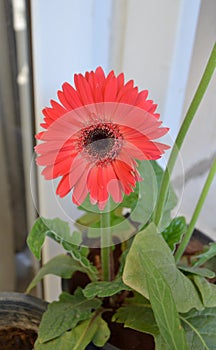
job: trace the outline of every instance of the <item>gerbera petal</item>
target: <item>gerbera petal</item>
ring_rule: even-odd
[[[115,160],[113,163],[113,167],[116,174],[120,181],[124,191],[127,194],[131,193],[133,189],[131,188],[134,187],[136,182],[134,177],[133,174],[133,169],[125,163],[119,160]]]
[[[78,154],[75,158],[71,166],[70,177],[70,179],[71,187],[75,186],[77,182],[78,182],[82,175],[84,173],[88,170],[89,171],[90,166],[89,162],[87,162]]]
[[[118,203],[122,201],[122,189],[120,181],[117,177],[115,172],[113,168],[113,164],[111,162],[106,168],[106,174],[107,190],[113,198],[114,202]]]
[[[60,90],[57,92],[57,94],[59,99],[62,104],[67,110],[71,110],[72,108],[71,104],[69,102],[65,96],[64,92]]]
[[[90,193],[90,199],[92,203],[92,200],[97,201],[98,197],[98,182],[97,184],[98,178],[98,170],[97,166],[94,166],[89,172],[87,180],[87,186]]]
[[[62,86],[65,97],[67,101],[71,107],[72,109],[81,107],[83,105],[76,90],[68,83],[64,83]]]
[[[111,77],[107,82],[105,86],[104,93],[104,101],[107,102],[111,102],[115,101],[116,96],[117,92],[117,81],[116,77],[112,76]]]
[[[83,75],[79,74],[75,74],[74,79],[75,84],[78,92],[79,93],[79,97],[83,104],[83,105],[87,105],[95,102],[94,101],[94,100],[90,85]]]
[[[74,188],[74,189],[72,197],[73,202],[77,205],[81,205],[85,199],[88,193],[88,189],[86,184],[87,180],[88,172],[84,172],[81,176],[79,180],[76,184]]]
[[[129,90],[130,92],[133,88],[134,83],[133,82],[131,79],[129,82],[127,82],[124,86],[123,85],[119,91],[118,95],[117,96],[117,101],[120,101],[124,94],[125,95]]]
[[[56,192],[60,197],[64,197],[65,196],[71,191],[70,178],[69,174],[65,174],[67,175],[63,176],[58,185],[57,190],[56,188]]]
[[[105,80],[105,75],[103,70],[102,67],[99,66],[99,68],[98,66],[95,72],[95,76],[97,83],[98,83],[102,86]]]
[[[107,169],[104,167],[98,167],[98,203],[102,202],[103,203],[105,204],[107,202],[108,198],[107,183],[107,179],[106,175]]]
[[[119,92],[122,87],[123,87],[124,83],[124,75],[125,74],[121,73],[117,76],[118,90]]]
[[[53,109],[57,110],[61,116],[62,115],[65,114],[67,111],[64,107],[57,102],[53,100],[51,100],[50,103]]]

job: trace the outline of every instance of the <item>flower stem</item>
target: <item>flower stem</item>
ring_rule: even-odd
[[[110,224],[110,212],[100,213],[100,219],[101,239],[101,255],[102,273],[102,277],[104,281],[110,281],[111,279],[111,249],[112,241],[111,243]]]
[[[165,169],[155,210],[153,220],[157,227],[159,225],[162,215],[164,206],[167,198],[168,190],[170,179],[171,174],[178,156],[179,151],[182,145],[186,135],[189,128],[202,99],[208,86],[215,69],[216,65],[216,43],[213,48],[205,70],[197,90],[191,103],[181,127],[178,134],[170,156],[166,169]]]
[[[175,257],[176,263],[178,263],[184,252],[190,240],[193,233],[194,228],[205,200],[212,182],[216,173],[216,160],[215,158],[212,165],[205,183],[199,199],[198,201],[192,217],[186,233],[176,252]]]

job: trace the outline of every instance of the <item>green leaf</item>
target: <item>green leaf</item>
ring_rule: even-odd
[[[41,250],[46,236],[50,237],[58,243],[62,245],[66,252],[70,253],[73,260],[78,266],[83,267],[86,273],[87,273],[91,280],[96,281],[98,278],[98,272],[91,262],[87,259],[86,254],[86,250],[78,246],[81,239],[81,233],[76,231],[71,234],[70,229],[68,223],[65,222],[59,219],[51,219],[39,218],[35,223],[28,237],[27,242],[31,251],[39,260],[41,256]]]
[[[187,340],[190,350],[216,350],[216,336],[215,328],[216,320],[216,308],[206,308],[200,311],[192,310],[188,313],[180,316],[182,323],[186,333]],[[155,337],[156,349],[159,350],[168,350],[161,336],[160,335]]]
[[[52,219],[41,218],[46,226],[47,226],[50,232],[48,235],[50,235],[57,243],[66,242],[71,245],[76,246],[81,244],[82,240],[81,232],[76,231],[72,232],[71,233],[70,228],[68,222],[66,222],[58,218]]]
[[[186,340],[185,333],[182,327],[177,310],[173,297],[172,292],[170,288],[158,267],[154,265],[150,259],[147,256],[144,263],[145,264],[146,276],[148,291],[150,300],[156,321],[160,331],[160,333],[167,344],[167,348],[171,350],[178,349],[186,350],[187,349],[189,350]]]
[[[206,308],[200,311],[193,310],[186,314],[181,316],[181,320],[184,322],[183,325],[185,329],[188,343],[190,347],[190,350],[216,350],[216,333],[215,329],[216,321],[216,308]]]
[[[209,260],[216,256],[216,243],[210,243],[208,247],[207,251],[201,254],[196,256],[197,260],[193,265],[194,266],[199,266],[204,264]]]
[[[131,203],[130,201],[131,214],[130,216],[132,220],[141,224],[140,226],[145,225],[150,219],[152,215],[155,205],[157,197],[158,191],[158,187],[156,175],[154,169],[152,162],[147,161],[139,162],[138,170],[141,176],[144,180],[138,183],[136,187],[135,191],[137,195],[136,202],[133,197]]]
[[[70,228],[67,222],[62,221],[58,218],[52,219],[46,219],[41,217],[36,220],[28,236],[27,241],[28,245],[30,249],[37,259],[41,259],[41,250],[46,236],[48,236],[55,240],[58,243],[66,242],[71,245],[76,246],[81,243],[81,233],[76,231],[72,233],[70,232]]]
[[[72,247],[66,243],[62,243],[63,248],[69,253],[71,254],[71,258],[75,261],[81,266],[79,267],[83,267],[83,272],[85,269],[85,273],[87,273],[90,279],[90,280],[95,281],[98,279],[98,271],[96,267],[90,262],[86,256],[86,252],[82,248],[80,249],[77,247]]]
[[[135,297],[126,299],[126,304],[117,310],[116,314],[114,314],[112,321],[120,323],[123,323],[125,327],[131,328],[141,332],[148,333],[154,336],[155,342],[157,345],[156,349],[164,350],[168,350],[169,348],[167,344],[164,340],[161,335],[157,324],[155,318],[150,302],[142,296],[136,293]],[[180,342],[178,344],[177,342],[177,338],[175,338],[176,343],[177,343],[177,349],[184,349]],[[181,330],[177,329],[177,333],[183,333],[180,325]],[[167,320],[169,321],[173,320],[174,315],[172,313],[171,320]],[[176,348],[175,346],[171,347],[172,350]]]
[[[120,292],[123,290],[131,290],[129,287],[124,284],[121,278],[117,279],[109,282],[110,281],[103,281],[93,282],[88,284],[83,291],[83,295],[84,294],[86,298],[93,298],[97,296],[102,298],[111,296]]]
[[[47,234],[49,233],[49,228],[47,227],[42,219],[43,218],[38,218],[35,222],[27,238],[27,243],[29,248],[36,258],[39,259],[41,258],[41,249],[44,243],[46,235]]]
[[[177,217],[173,219],[169,225],[162,233],[162,235],[172,251],[174,251],[176,246],[181,240],[182,235],[185,234],[186,230],[187,230],[187,226],[186,222],[185,217]]]
[[[216,285],[212,283],[210,283],[204,278],[198,276],[194,276],[193,278],[196,285],[199,290],[202,297],[202,300],[205,307],[216,307]]]
[[[215,272],[209,269],[205,268],[193,267],[181,265],[178,265],[178,268],[183,271],[189,274],[201,276],[209,278],[214,278],[215,276]]]
[[[73,328],[81,321],[88,319],[92,316],[92,312],[98,309],[101,305],[101,301],[96,299],[92,299],[90,300],[85,298],[82,292],[82,290],[78,290],[75,295],[71,295],[67,293],[63,292],[60,296],[60,300],[52,302],[48,307],[47,311],[43,315],[38,334],[38,339],[39,343],[44,343],[60,336],[65,332]]]
[[[127,327],[146,333],[153,334],[157,350],[168,350],[167,345],[159,332],[150,303],[146,299],[139,295],[134,296],[136,297],[126,299],[126,305],[118,309],[116,313],[113,317],[113,321],[123,323],[125,327]],[[206,308],[200,311],[194,310],[194,309],[185,314],[180,314],[180,318],[185,331],[188,344],[190,350],[216,350],[216,336],[215,328],[216,322],[216,307],[212,308]],[[178,349],[180,350],[183,348],[179,347]]]
[[[31,289],[35,287],[40,280],[44,278],[45,275],[50,274],[51,274],[67,279],[71,278],[74,272],[77,271],[83,272],[89,275],[90,279],[93,275],[89,273],[89,269],[84,267],[80,263],[80,262],[75,260],[71,257],[70,256],[61,254],[53,258],[44,265],[38,272],[27,288],[26,293],[29,293]]]
[[[123,323],[125,327],[129,327],[138,331],[151,334],[155,336],[159,335],[159,329],[155,320],[155,318],[149,301],[141,295],[135,293],[135,297],[126,299],[126,305],[119,308],[113,316],[112,321],[114,322]]]
[[[147,279],[146,274],[151,274],[147,277],[154,279],[154,271],[150,271],[146,267],[149,261],[159,271],[171,289],[173,298],[176,304],[177,310],[180,312],[186,312],[193,308],[202,309],[203,306],[198,293],[192,281],[179,271],[176,266],[174,258],[168,246],[161,235],[157,233],[156,229],[154,224],[150,224],[147,228],[136,235],[126,259],[126,262],[123,274],[123,282],[130,287],[147,298],[149,298]]]
[[[110,330],[106,322],[101,318],[99,318],[98,326],[95,334],[93,338],[92,337],[92,342],[98,347],[103,347],[108,340],[110,336]]]
[[[98,340],[98,331],[103,328],[103,336],[101,333],[101,337],[98,343],[102,342],[102,337],[106,338],[108,334],[104,327],[104,322],[100,316],[94,316],[90,319],[82,322],[73,329],[52,340],[45,343],[40,343],[39,338],[36,342],[35,346],[35,350],[85,350],[88,344],[94,339]]]
[[[78,224],[78,228],[80,224],[81,225],[85,227],[89,227],[92,224],[99,221],[100,220],[100,216],[99,213],[90,213],[88,212],[86,213],[76,220],[76,224]]]
[[[138,171],[144,180],[141,182],[137,183],[136,187],[133,192],[129,196],[125,196],[120,206],[122,207],[131,208],[131,213],[130,218],[135,222],[140,223],[140,228],[144,227],[150,220],[152,216],[155,206],[164,171],[156,161],[139,161]],[[176,206],[177,202],[177,198],[175,194],[171,185],[170,184],[167,200],[164,208],[163,217],[162,221],[161,221],[163,229],[166,227],[171,220],[171,210]]]

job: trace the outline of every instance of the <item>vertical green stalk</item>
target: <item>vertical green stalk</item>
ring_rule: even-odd
[[[176,263],[178,263],[184,252],[190,240],[198,218],[209,190],[209,189],[216,174],[216,159],[214,160],[207,178],[202,191],[200,197],[198,201],[192,217],[186,233],[176,252],[175,257]]]
[[[182,145],[188,130],[208,86],[215,69],[216,65],[216,43],[213,48],[205,70],[197,90],[191,103],[181,127],[178,134],[173,148],[166,168],[164,173],[160,190],[155,210],[154,215],[153,221],[155,222],[156,226],[159,225],[162,215],[167,196],[170,179],[171,174],[178,156],[179,151]]]
[[[102,277],[104,281],[110,281],[111,279],[111,248],[112,244],[111,240],[110,223],[110,212],[100,213],[100,220],[101,240],[101,255],[102,273]]]

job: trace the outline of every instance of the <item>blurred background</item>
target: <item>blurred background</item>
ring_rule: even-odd
[[[70,198],[65,200],[61,209],[54,195],[53,184],[44,181],[35,168],[33,151],[34,135],[39,129],[39,125],[42,119],[41,109],[48,105],[51,98],[55,99],[57,91],[65,80],[73,84],[73,74],[93,70],[100,64],[107,74],[113,68],[116,73],[125,72],[126,80],[133,79],[140,89],[148,89],[150,93],[149,97],[159,104],[158,110],[165,125],[170,127],[170,135],[174,139],[200,79],[216,38],[216,0],[37,0],[0,0],[0,199],[0,291],[23,291],[32,277],[38,266],[26,247],[26,238],[29,230],[38,214],[47,217],[64,216],[64,207],[74,220],[77,216],[77,209],[71,203]],[[212,161],[216,156],[216,100],[215,96],[216,76],[214,76],[181,151],[181,156],[175,170],[173,181],[176,191],[180,193],[181,199],[177,209],[178,215],[183,214],[189,221],[192,214]],[[216,239],[216,178],[196,226],[211,238]],[[51,300],[57,297],[61,282],[52,277],[47,278],[43,290],[46,299]],[[43,252],[44,262],[56,253],[59,248],[48,241]],[[41,295],[42,289],[38,288],[37,294]]]

